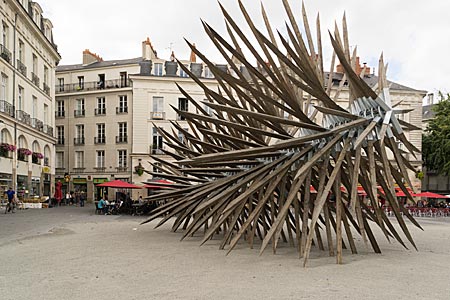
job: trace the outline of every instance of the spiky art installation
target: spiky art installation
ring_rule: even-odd
[[[183,69],[203,89],[207,99],[204,103],[215,112],[211,115],[179,85],[180,92],[197,108],[198,114],[175,109],[188,123],[191,129],[187,131],[174,121],[173,126],[185,135],[182,142],[174,132],[158,129],[172,151],[164,151],[174,159],[170,162],[153,155],[160,170],[157,175],[176,183],[158,194],[148,197],[152,201],[167,201],[157,208],[146,222],[162,217],[158,226],[174,217],[173,230],[184,229],[183,238],[199,234],[203,235],[202,244],[216,236],[222,239],[220,248],[230,251],[241,241],[253,247],[255,239],[261,239],[261,254],[270,243],[274,253],[280,239],[297,248],[306,263],[313,245],[337,257],[337,263],[342,263],[342,247],[349,248],[353,254],[357,252],[353,235],[360,234],[366,246],[370,245],[377,254],[380,250],[371,227],[376,224],[388,239],[393,238],[406,247],[400,232],[416,248],[403,216],[420,227],[404,207],[398,204],[395,194],[395,184],[414,202],[407,185],[412,186],[406,170],[413,168],[397,145],[400,140],[413,155],[419,151],[405,137],[404,131],[417,128],[396,118],[386,81],[384,61],[380,58],[378,90],[374,91],[353,70],[357,52],[350,53],[346,23],[344,14],[342,38],[337,28],[330,38],[334,50],[329,76],[324,72],[320,24],[317,18],[317,45],[314,44],[304,7],[302,16],[304,27],[303,37],[287,0],[283,4],[289,19],[286,28],[286,37],[278,33],[277,39],[262,6],[262,14],[268,34],[264,35],[256,26],[239,0],[240,9],[253,36],[251,41],[221,5],[229,37],[229,42],[203,22],[206,33],[228,63],[227,69],[217,66],[193,46],[189,45],[214,74],[219,86],[217,90],[210,89],[181,63]],[[333,73],[336,55],[344,70],[344,76],[333,99],[331,95]],[[344,82],[348,83],[349,96],[348,107],[344,108],[335,103]],[[385,199],[391,208],[398,224],[394,226],[381,207],[379,199]],[[370,200],[370,205],[359,196],[358,190],[364,190]],[[252,53],[249,60],[244,53]],[[317,103],[310,112],[311,103]],[[388,160],[389,153],[395,160]],[[321,125],[314,122],[321,119]]]

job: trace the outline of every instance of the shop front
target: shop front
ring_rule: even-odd
[[[8,189],[10,187],[12,187],[12,174],[0,173],[0,196],[2,203],[5,199],[4,194]]]
[[[95,201],[99,201],[102,197],[103,198],[106,192],[106,188],[101,187],[97,187],[97,185],[109,181],[108,178],[93,178],[94,192],[94,197]]]
[[[73,186],[74,192],[82,192],[87,193],[87,179],[85,178],[73,178]]]
[[[18,175],[17,176],[17,197],[21,200],[28,198],[29,194],[28,180],[28,176]]]
[[[41,196],[40,193],[40,187],[41,183],[40,181],[40,177],[32,177],[31,186],[32,184],[30,191],[29,190],[29,195],[30,197],[34,197],[37,196],[37,197]]]

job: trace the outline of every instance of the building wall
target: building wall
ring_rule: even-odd
[[[55,142],[53,129],[54,125],[54,88],[55,68],[60,58],[52,39],[52,26],[50,21],[42,17],[40,7],[35,2],[30,6],[36,9],[33,16],[29,14],[29,1],[17,1],[9,0],[0,2],[0,29],[1,33],[0,42],[0,81],[6,84],[0,84],[0,119],[3,123],[0,126],[2,134],[2,142],[10,144],[19,148],[19,140],[23,143],[22,147],[44,155],[45,158],[33,161],[30,155],[26,163],[18,159],[17,150],[7,154],[9,158],[1,157],[0,192],[7,185],[14,187],[20,196],[50,196],[53,192],[50,187],[54,176],[54,152]],[[40,21],[35,24],[34,20]],[[44,190],[44,179],[46,182]]]

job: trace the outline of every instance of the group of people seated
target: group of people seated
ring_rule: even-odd
[[[117,199],[113,202],[109,202],[106,193],[96,204],[96,212],[100,212],[106,215],[111,214],[121,214],[119,213],[128,214],[143,214],[151,210],[152,207],[140,196],[138,200],[132,200],[129,194],[117,193],[116,196]]]

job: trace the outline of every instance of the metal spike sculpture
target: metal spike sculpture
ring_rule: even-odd
[[[373,91],[353,69],[357,52],[350,53],[345,15],[343,21],[343,40],[337,28],[330,38],[334,50],[330,72],[327,79],[324,72],[319,16],[317,20],[317,44],[313,45],[313,39],[304,7],[302,13],[306,42],[303,37],[287,0],[282,0],[290,22],[286,27],[288,39],[279,33],[276,39],[263,7],[262,13],[268,35],[264,35],[256,27],[240,0],[238,5],[261,51],[246,36],[225,9],[221,6],[231,43],[227,41],[212,28],[203,22],[206,33],[228,63],[229,69],[224,70],[215,64],[188,42],[191,49],[208,66],[219,84],[219,91],[210,89],[180,62],[180,66],[203,90],[208,100],[203,103],[215,111],[212,116],[179,85],[180,92],[198,109],[197,113],[174,110],[186,119],[192,131],[185,130],[176,121],[171,124],[185,136],[181,142],[175,134],[159,128],[159,132],[173,151],[164,151],[174,159],[170,162],[151,156],[159,163],[157,175],[175,182],[170,188],[148,198],[153,201],[166,200],[166,204],[156,209],[144,224],[162,216],[159,226],[175,216],[173,231],[183,228],[183,238],[199,233],[204,236],[202,244],[216,236],[222,237],[220,249],[228,248],[228,253],[243,239],[253,248],[255,238],[262,240],[260,254],[271,244],[274,253],[280,238],[296,248],[306,264],[313,244],[337,257],[337,263],[341,263],[345,236],[352,253],[357,252],[353,237],[355,233],[361,235],[366,245],[370,244],[376,254],[381,252],[370,225],[374,224],[380,228],[387,239],[393,238],[406,247],[400,234],[380,207],[379,198],[384,198],[391,207],[401,230],[411,244],[416,247],[403,218],[405,215],[415,226],[421,227],[396,199],[394,185],[398,185],[410,200],[414,201],[405,185],[412,186],[406,169],[415,170],[398,148],[396,140],[401,141],[413,155],[419,151],[405,138],[404,131],[417,128],[397,119],[393,110],[385,74],[386,67],[380,58],[378,92]],[[333,99],[330,95],[336,55],[346,72]],[[349,88],[348,108],[344,109],[335,102],[346,80]],[[371,209],[357,194],[358,186],[364,190],[372,204]],[[257,62],[256,67],[246,58],[239,39]],[[318,103],[313,112],[308,112],[312,100]],[[388,160],[387,151],[394,153],[395,162]],[[313,120],[322,115],[322,124],[318,125]]]

